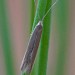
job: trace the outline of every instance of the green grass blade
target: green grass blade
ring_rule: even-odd
[[[3,50],[5,61],[6,71],[6,75],[15,75],[15,73],[14,69],[13,64],[12,51],[10,50],[12,50],[11,47],[10,33],[8,25],[8,19],[6,15],[7,11],[6,13],[6,7],[7,9],[5,2],[5,0],[0,0],[0,26],[1,30],[0,28],[2,37]]]
[[[52,12],[49,12],[45,18],[43,24],[43,31],[42,35],[41,42],[38,54],[37,55],[37,59],[36,59],[34,67],[31,75],[46,75],[47,65],[47,63],[48,59],[47,61],[48,57],[48,51],[49,43],[50,29],[50,16],[51,18],[50,13]],[[51,0],[38,0],[38,4],[35,17],[33,27],[33,29],[36,25],[43,17],[50,7],[51,5]],[[38,61],[38,59],[39,59],[39,60]]]
[[[36,7],[36,12],[34,20],[32,32],[33,32],[34,29],[37,24],[43,17],[45,13],[46,6],[47,2],[47,0],[38,0],[37,9]],[[37,56],[33,69],[31,75],[38,75],[38,70],[37,72],[38,68],[38,56]],[[40,14],[40,12],[41,12],[41,13]],[[38,55],[38,54],[37,53],[37,55]]]
[[[34,21],[35,9],[35,4],[34,0],[30,0],[30,32],[32,29],[33,21]]]
[[[39,59],[38,65],[39,63],[38,71],[38,75],[46,75],[47,68],[48,54],[49,43],[50,35],[50,28],[51,16],[51,12],[49,12],[45,18],[43,24],[43,30],[41,42],[40,46]],[[46,13],[51,6],[51,0],[47,0],[47,3],[45,13]]]
[[[56,68],[55,71],[56,69],[55,75],[64,75],[65,64],[66,60],[67,50],[67,41],[68,43],[67,39],[68,25],[67,26],[68,22],[68,5],[67,0],[60,0],[58,4],[57,11],[58,9],[57,14],[57,22],[58,36],[59,34],[58,40],[59,38],[58,43],[58,52],[57,57]]]

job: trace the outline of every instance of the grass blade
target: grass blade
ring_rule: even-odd
[[[43,31],[42,35],[41,42],[38,54],[37,55],[37,59],[36,59],[34,67],[31,75],[46,75],[47,65],[47,63],[48,59],[47,61],[48,57],[48,51],[49,43],[50,29],[50,17],[51,19],[50,13],[52,12],[49,12],[45,18],[43,24]],[[51,0],[38,0],[38,3],[35,17],[33,27],[34,29],[35,25],[40,21],[38,20],[41,20],[45,14],[51,6]],[[35,65],[36,65],[36,66],[35,67]]]
[[[68,25],[68,5],[67,0],[60,0],[58,3],[57,11],[58,9],[57,14],[57,19],[58,17],[57,22],[57,29],[59,37],[57,38],[59,38],[58,43],[58,48],[57,53],[58,51],[57,58],[56,67],[55,71],[56,69],[55,75],[64,75],[64,71],[66,59],[67,51],[67,41],[68,43],[67,39]]]
[[[5,2],[7,1],[3,0],[0,0],[0,25],[2,38],[3,50],[5,61],[6,71],[6,75],[15,75],[14,67],[13,66],[13,62],[12,51],[10,50],[12,50],[11,46],[10,33],[8,25],[8,19],[6,15],[7,11],[6,13],[6,3]]]

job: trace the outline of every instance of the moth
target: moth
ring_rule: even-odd
[[[21,71],[27,73],[25,74],[30,74],[31,71],[33,66],[36,55],[38,48],[41,37],[43,27],[41,26],[43,26],[42,23],[44,19],[51,9],[58,1],[59,0],[56,0],[56,1],[49,9],[43,17],[41,21],[39,21],[35,28],[29,41],[28,47],[26,52],[23,58],[21,66]]]
[[[41,36],[42,32],[42,22],[40,20],[39,22],[36,26],[33,32],[29,41],[28,47],[26,52],[22,61],[21,67],[21,71],[27,73],[25,74],[30,74],[30,73],[32,69],[33,65],[36,55],[38,48]]]

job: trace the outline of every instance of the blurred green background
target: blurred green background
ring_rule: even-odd
[[[22,59],[24,55],[25,51],[27,47],[30,34],[31,25],[33,24],[34,15],[34,11],[32,11],[32,17],[31,14],[31,9],[36,9],[36,6],[34,5],[31,6],[31,4],[35,4],[30,2],[33,2],[29,0],[0,0],[0,75],[21,75],[20,67]],[[57,4],[52,8],[51,19],[51,24],[50,41],[48,59],[47,75],[75,75],[75,8],[74,10],[75,5],[75,1],[73,0],[59,0]],[[53,2],[54,4],[55,0],[53,0],[52,4]]]

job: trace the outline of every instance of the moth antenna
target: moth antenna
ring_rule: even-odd
[[[52,8],[54,6],[57,4],[58,0],[56,0],[53,4],[48,10],[44,16],[43,15],[42,22],[44,19]]]

